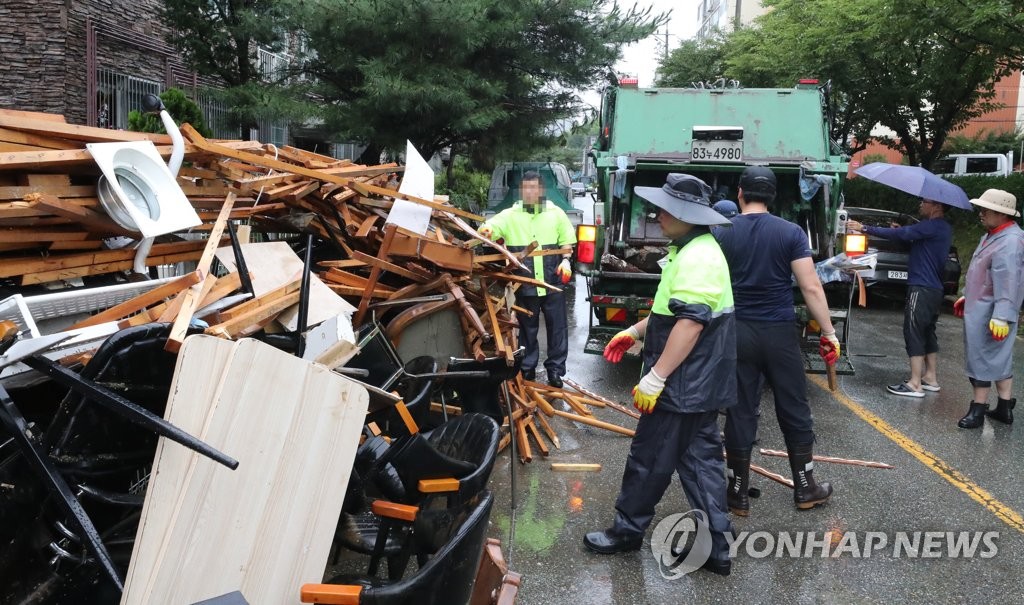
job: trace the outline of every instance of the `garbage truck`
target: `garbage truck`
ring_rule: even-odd
[[[633,78],[603,91],[598,140],[592,154],[599,175],[592,220],[578,227],[577,271],[586,277],[590,307],[590,326],[585,352],[599,354],[614,334],[649,314],[660,275],[659,261],[666,255],[669,241],[661,232],[655,213],[633,190],[638,186],[661,187],[670,172],[688,173],[704,180],[712,189],[712,203],[723,198],[735,201],[740,173],[749,165],[769,166],[778,177],[778,194],[771,211],[803,228],[816,261],[832,257],[843,247],[845,228],[842,191],[849,160],[830,138],[830,120],[827,87],[807,79],[792,88],[762,89],[725,85],[697,88],[638,88]],[[845,282],[826,288],[844,351],[854,286]],[[825,372],[825,365],[808,344],[805,358],[808,372]],[[804,308],[797,308],[807,343],[811,342],[815,326]],[[846,355],[837,363],[837,373],[853,373]]]

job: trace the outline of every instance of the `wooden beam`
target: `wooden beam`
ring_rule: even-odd
[[[72,330],[82,328],[120,319],[137,312],[153,304],[164,300],[197,283],[203,278],[199,271],[194,271],[186,275],[157,287],[77,323],[67,329]]]
[[[139,141],[152,141],[157,144],[164,145],[172,144],[171,136],[165,134],[145,133],[75,125],[48,120],[0,114],[0,127],[47,136],[56,136],[67,139],[89,142],[116,142]]]
[[[34,203],[36,208],[62,217],[71,219],[80,224],[88,230],[95,233],[105,233],[125,235],[132,235],[132,232],[120,226],[106,214],[102,214],[46,193],[32,193],[24,197],[27,202]]]
[[[205,247],[195,270],[206,276],[202,287],[191,287],[178,295],[182,300],[181,307],[174,321],[164,349],[171,352],[177,353],[185,337],[193,315],[203,297],[208,293],[215,283],[216,278],[208,274],[227,223],[236,197],[235,193],[231,192],[226,196],[219,216],[210,233]]]

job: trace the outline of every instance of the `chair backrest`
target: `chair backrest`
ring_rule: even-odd
[[[379,325],[373,322],[369,322],[359,327],[357,331],[357,345],[360,352],[347,363],[345,367],[364,369],[369,372],[369,376],[361,381],[386,391],[390,391],[403,373],[403,364],[392,344]]]
[[[379,587],[365,588],[360,595],[360,604],[367,605],[465,605],[469,601],[483,550],[489,518],[493,503],[493,495],[489,492],[484,492],[469,517],[459,526],[446,544],[418,570],[395,583]]]
[[[499,398],[502,383],[519,373],[526,350],[521,347],[513,356],[513,364],[509,366],[505,357],[492,357],[481,360],[452,358],[447,367],[447,372],[487,370],[491,375],[486,378],[445,378],[444,387],[456,393],[463,412],[473,412],[486,414],[500,423],[504,415]]]
[[[495,462],[498,447],[500,430],[498,424],[488,415],[470,413],[459,416],[425,434],[426,439],[434,448],[447,456],[471,463],[477,468],[472,473],[460,478],[460,486],[455,498],[451,498],[450,507],[458,502],[466,502],[477,496],[487,484]]]

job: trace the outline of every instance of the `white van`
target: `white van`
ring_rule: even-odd
[[[1012,173],[1014,165],[1013,158],[1013,150],[1004,154],[953,154],[937,160],[932,167],[932,172],[941,176],[1008,176]]]

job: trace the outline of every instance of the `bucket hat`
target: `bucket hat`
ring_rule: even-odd
[[[1005,191],[997,189],[988,189],[977,199],[970,199],[971,204],[1014,217],[1021,217],[1020,213],[1016,209],[1016,199],[1014,195]]]
[[[643,199],[662,209],[678,220],[694,225],[731,225],[730,221],[712,208],[709,199],[711,192],[710,187],[700,179],[691,175],[680,173],[669,173],[666,177],[666,183],[661,187],[635,187],[634,192]]]

